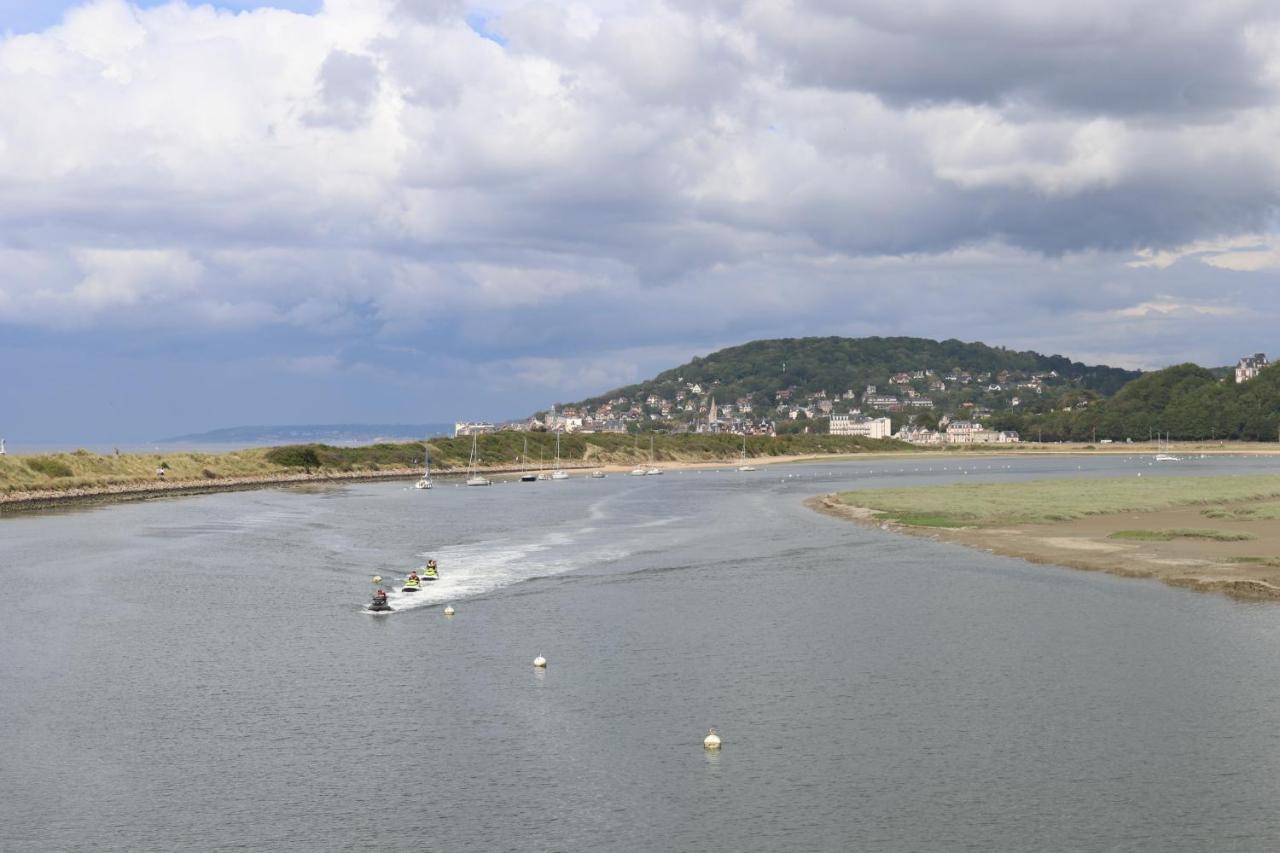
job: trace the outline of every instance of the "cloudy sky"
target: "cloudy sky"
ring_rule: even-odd
[[[1280,257],[1275,208],[1280,182],[1280,4],[1247,0],[593,0],[302,0],[195,2],[0,0],[0,435],[35,441],[131,441],[242,423],[419,422],[510,417],[637,379],[722,346],[768,336],[897,334],[963,338],[1132,367],[1232,362],[1245,351],[1276,350]]]

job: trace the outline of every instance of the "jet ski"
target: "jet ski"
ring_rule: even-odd
[[[434,581],[438,580],[438,570],[433,560],[424,568],[421,577],[421,581]]]
[[[374,593],[372,601],[367,610],[373,612],[388,612],[393,610],[387,600],[387,596],[385,590],[379,589]]]
[[[402,589],[402,592],[408,593],[420,591],[420,580],[415,574],[407,578]]]

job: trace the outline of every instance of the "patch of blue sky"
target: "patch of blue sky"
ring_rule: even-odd
[[[39,32],[60,23],[67,11],[85,4],[84,0],[0,0],[0,34],[18,34]],[[186,0],[190,6],[211,5],[217,8],[235,11],[241,11],[267,7],[309,14],[320,12],[324,0]],[[164,5],[174,0],[133,0],[134,5],[144,8]]]
[[[491,20],[489,16],[478,12],[472,12],[466,15],[466,22],[473,31],[482,37],[504,47],[506,46],[507,40],[489,26]]]

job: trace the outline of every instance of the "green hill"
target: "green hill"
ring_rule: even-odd
[[[1002,413],[993,418],[993,425],[1002,429],[1018,429],[1027,437],[1041,436],[1046,440],[1144,440],[1163,433],[1176,440],[1233,439],[1270,442],[1280,436],[1280,366],[1267,367],[1253,380],[1240,384],[1216,371],[1189,364],[1180,364],[1144,375],[1123,387],[1114,397],[1071,407]]]
[[[649,416],[656,407],[643,403],[651,397],[672,403],[675,411],[664,418],[647,417],[645,428],[675,427],[698,414],[685,411],[693,398],[715,398],[719,405],[748,402],[756,419],[766,412],[776,412],[778,402],[806,400],[817,394],[839,401],[833,408],[837,413],[856,406],[873,411],[860,400],[869,385],[881,392],[932,401],[938,412],[960,412],[965,406],[998,410],[1012,406],[1020,388],[1032,382],[1035,396],[1056,399],[1066,392],[1084,392],[1099,399],[1114,393],[1141,373],[1107,366],[1091,366],[1063,357],[952,340],[940,341],[910,337],[820,338],[762,340],[724,349],[663,372],[652,379],[613,390],[587,400],[557,405],[589,414],[608,404],[638,406]]]

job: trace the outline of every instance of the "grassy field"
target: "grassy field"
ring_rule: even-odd
[[[1239,476],[1051,480],[990,484],[954,484],[942,486],[869,490],[840,493],[839,499],[847,505],[875,510],[885,518],[908,526],[953,528],[960,527],[988,527],[1069,520],[1095,514],[1157,510],[1181,506],[1204,505],[1211,511],[1231,512],[1237,508],[1218,505],[1280,497],[1280,475],[1245,475]]]
[[[247,449],[228,453],[100,454],[84,450],[60,454],[0,456],[0,494],[39,491],[62,491],[102,488],[157,482],[156,469],[165,469],[164,481],[215,481],[237,478],[260,478],[301,472],[354,474],[419,468],[425,453],[422,443],[387,443],[360,447],[337,447],[319,444]],[[909,451],[911,447],[896,441],[820,435],[747,438],[747,455],[754,458],[826,453],[848,455],[880,451]],[[478,437],[479,465],[489,469],[537,468],[540,452],[546,468],[555,462],[555,435],[546,433],[496,433]],[[649,458],[649,440],[620,435],[569,435],[561,437],[561,458],[565,465],[633,464]],[[733,460],[742,452],[742,438],[730,435],[655,435],[653,457],[656,462],[708,462]],[[471,449],[471,438],[433,439],[430,445],[433,472],[461,471],[467,465]],[[526,437],[529,461],[523,459]]]

